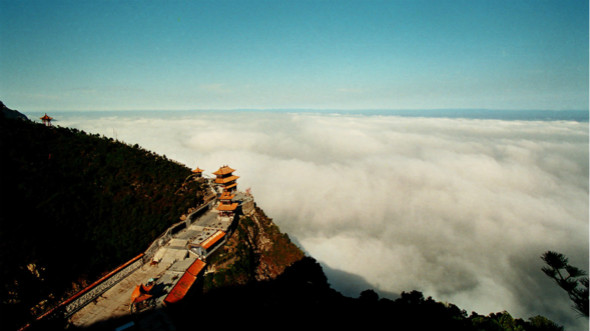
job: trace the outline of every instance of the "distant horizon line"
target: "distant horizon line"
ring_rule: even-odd
[[[517,120],[528,121],[572,121],[584,123],[589,122],[590,113],[586,110],[541,110],[469,108],[407,109],[331,109],[289,108],[291,109],[213,109],[207,110],[203,109],[195,110],[73,110],[51,111],[28,111],[22,113],[34,119],[46,112],[54,116],[58,114],[79,116],[84,115],[92,117],[105,115],[112,116],[120,115],[127,116],[141,116],[142,113],[149,117],[154,117],[166,115],[175,115],[203,114],[201,115],[242,113],[263,114],[286,114],[290,113],[344,116],[394,116],[412,118],[435,118],[485,120],[500,120],[513,121]]]
[[[206,108],[184,109],[58,109],[32,110],[20,111],[25,113],[42,112],[142,112],[170,112],[215,111],[319,111],[324,112],[328,111],[341,112],[400,112],[423,111],[476,111],[527,112],[535,111],[538,112],[590,112],[590,109],[537,109],[533,108],[527,109],[495,108],[459,108],[447,107],[445,108],[357,108],[353,109],[339,108]]]

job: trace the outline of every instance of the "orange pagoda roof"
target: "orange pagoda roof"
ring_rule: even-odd
[[[233,184],[224,186],[224,189],[229,190],[235,187],[237,187],[237,183],[234,182]]]
[[[238,176],[233,175],[233,176],[226,177],[222,178],[217,178],[215,179],[215,183],[220,184],[225,184],[236,180],[240,177]]]
[[[220,195],[219,200],[230,200],[234,198],[235,196],[235,194],[233,194],[227,191],[225,191]]]
[[[53,118],[49,116],[45,113],[45,115],[39,119],[46,120],[52,120]]]
[[[218,211],[233,211],[237,208],[238,204],[239,203],[234,203],[230,204],[220,204],[217,208]]]
[[[221,167],[215,172],[212,174],[219,176],[223,175],[230,174],[234,171],[236,170],[234,169],[233,169],[226,165],[226,166]]]
[[[204,170],[197,167],[197,168],[191,171],[194,173],[202,173]]]

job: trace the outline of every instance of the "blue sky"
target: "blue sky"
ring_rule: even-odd
[[[408,1],[53,1],[0,1],[0,99],[10,107],[25,111],[45,110],[238,109],[244,108],[383,109],[481,108],[500,109],[588,109],[588,1]]]

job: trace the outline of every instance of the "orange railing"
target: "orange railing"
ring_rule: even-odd
[[[53,315],[57,313],[66,306],[90,291],[122,270],[143,257],[145,255],[142,253],[137,256],[126,262],[91,284],[56,306],[43,314],[37,317],[35,321],[40,321]],[[27,325],[18,330],[24,330],[28,328],[31,324],[27,324]],[[100,292],[97,296],[101,294]]]

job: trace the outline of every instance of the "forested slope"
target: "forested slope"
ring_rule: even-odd
[[[0,192],[0,262],[1,282],[0,297],[3,320],[8,319],[11,325],[18,325],[32,315],[36,315],[62,298],[74,292],[129,259],[144,251],[149,243],[191,207],[197,205],[202,194],[198,182],[184,180],[192,174],[190,169],[144,149],[74,129],[50,127],[20,119],[10,119],[0,116]]]

